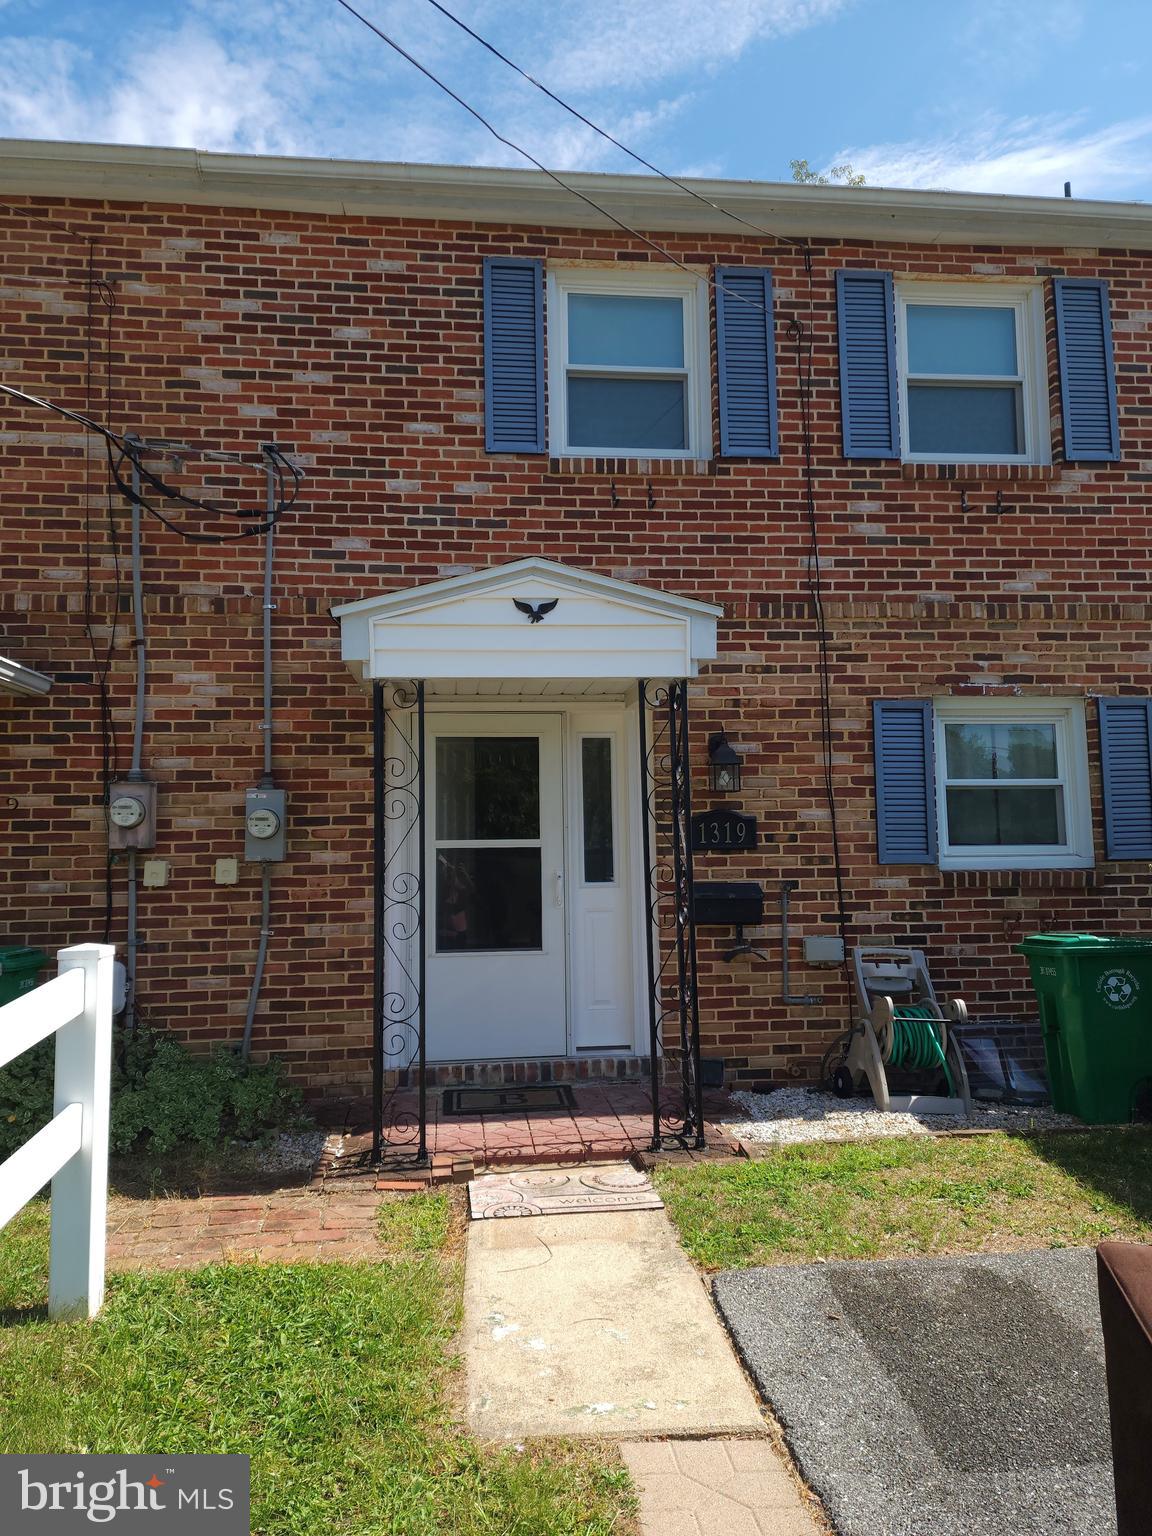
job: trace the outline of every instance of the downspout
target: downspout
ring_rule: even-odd
[[[262,615],[263,706],[261,728],[263,739],[263,770],[260,781],[261,788],[274,788],[273,761],[273,719],[272,634],[274,552],[274,528],[272,515],[277,505],[277,491],[274,463],[266,448],[266,506],[268,526],[265,534]],[[240,1052],[241,1059],[249,1058],[256,1010],[262,985],[270,937],[271,861],[264,861],[261,866],[261,909],[258,950],[248,1000]]]

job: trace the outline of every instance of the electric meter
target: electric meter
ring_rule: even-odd
[[[109,818],[115,826],[126,829],[137,827],[145,820],[146,808],[143,802],[135,796],[122,795],[111,801],[109,808]]]
[[[284,791],[273,787],[260,787],[247,790],[245,796],[245,858],[250,861],[266,862],[283,860],[286,854],[285,841],[286,796]]]
[[[274,837],[279,830],[281,825],[280,817],[273,811],[269,809],[257,809],[250,812],[246,819],[247,831],[251,836],[262,840]]]
[[[109,786],[107,812],[109,849],[114,850],[147,850],[155,846],[156,834],[156,785],[140,775],[114,782]]]

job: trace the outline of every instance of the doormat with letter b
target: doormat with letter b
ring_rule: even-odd
[[[663,1209],[663,1203],[645,1174],[626,1164],[587,1167],[581,1172],[541,1170],[483,1175],[469,1182],[470,1213],[473,1219],[486,1219],[624,1210]]]
[[[572,1088],[566,1084],[542,1085],[452,1088],[444,1090],[442,1100],[442,1113],[448,1116],[500,1113],[520,1114],[539,1111],[572,1110],[576,1107]]]

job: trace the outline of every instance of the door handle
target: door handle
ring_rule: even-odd
[[[564,905],[564,879],[563,872],[558,870],[554,875],[555,884],[554,891],[554,902],[556,906],[562,908]]]

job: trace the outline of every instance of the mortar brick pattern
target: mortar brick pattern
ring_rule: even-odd
[[[275,671],[278,776],[291,796],[291,856],[273,878],[273,938],[255,1038],[258,1051],[279,1051],[316,1093],[363,1092],[370,1068],[370,703],[341,663],[331,604],[533,554],[605,573],[639,570],[648,584],[724,605],[719,658],[693,689],[695,751],[721,723],[746,753],[742,807],[760,816],[765,843],[754,859],[706,861],[707,877],[796,878],[795,933],[828,930],[835,911],[820,752],[815,630],[805,591],[806,537],[796,354],[786,322],[808,318],[809,285],[797,250],[713,236],[657,236],[685,263],[771,265],[777,278],[780,461],[577,460],[484,453],[481,388],[481,259],[489,253],[604,262],[648,255],[619,233],[440,224],[329,215],[38,199],[35,212],[76,226],[75,241],[9,213],[0,218],[5,379],[84,410],[88,236],[117,307],[93,306],[93,407],[121,429],[253,454],[272,431],[309,469],[300,502],[279,531]],[[954,874],[877,866],[868,703],[873,697],[990,690],[1031,695],[1152,691],[1149,495],[1152,459],[1152,252],[814,244],[811,288],[817,493],[830,628],[837,795],[853,933],[923,944],[945,989],[967,995],[973,1015],[1026,1016],[1033,1003],[1014,940],[1035,927],[1141,929],[1151,899],[1144,867],[1098,863],[1094,871]],[[928,277],[1086,275],[1110,281],[1124,461],[1063,466],[1052,319],[1048,323],[1055,467],[903,466],[842,459],[832,272],[853,265]],[[98,714],[84,616],[85,479],[92,532],[93,636],[105,648],[119,601],[111,683],[121,765],[130,721],[132,666],[123,589],[126,515],[116,506],[120,589],[98,454],[78,433],[5,403],[0,497],[0,621],[6,648],[55,677],[50,698],[0,702],[12,775],[3,928],[7,941],[56,946],[101,934],[104,889]],[[152,686],[144,747],[161,792],[158,855],[171,861],[168,887],[141,893],[140,998],[146,1015],[200,1043],[239,1036],[257,934],[259,872],[248,866],[235,887],[213,885],[214,859],[238,853],[243,792],[260,772],[259,543],[192,546],[148,522],[144,573]],[[842,981],[794,961],[796,990],[821,992],[823,1004],[804,1013],[781,1006],[779,972],[720,960],[729,936],[704,930],[700,944],[704,1048],[748,1081],[811,1074],[846,1013]],[[260,480],[188,458],[177,479],[186,488],[261,505]],[[1089,730],[1097,854],[1103,851],[1095,719]],[[117,869],[114,939],[122,937],[124,882]],[[773,922],[752,936],[778,954]]]

